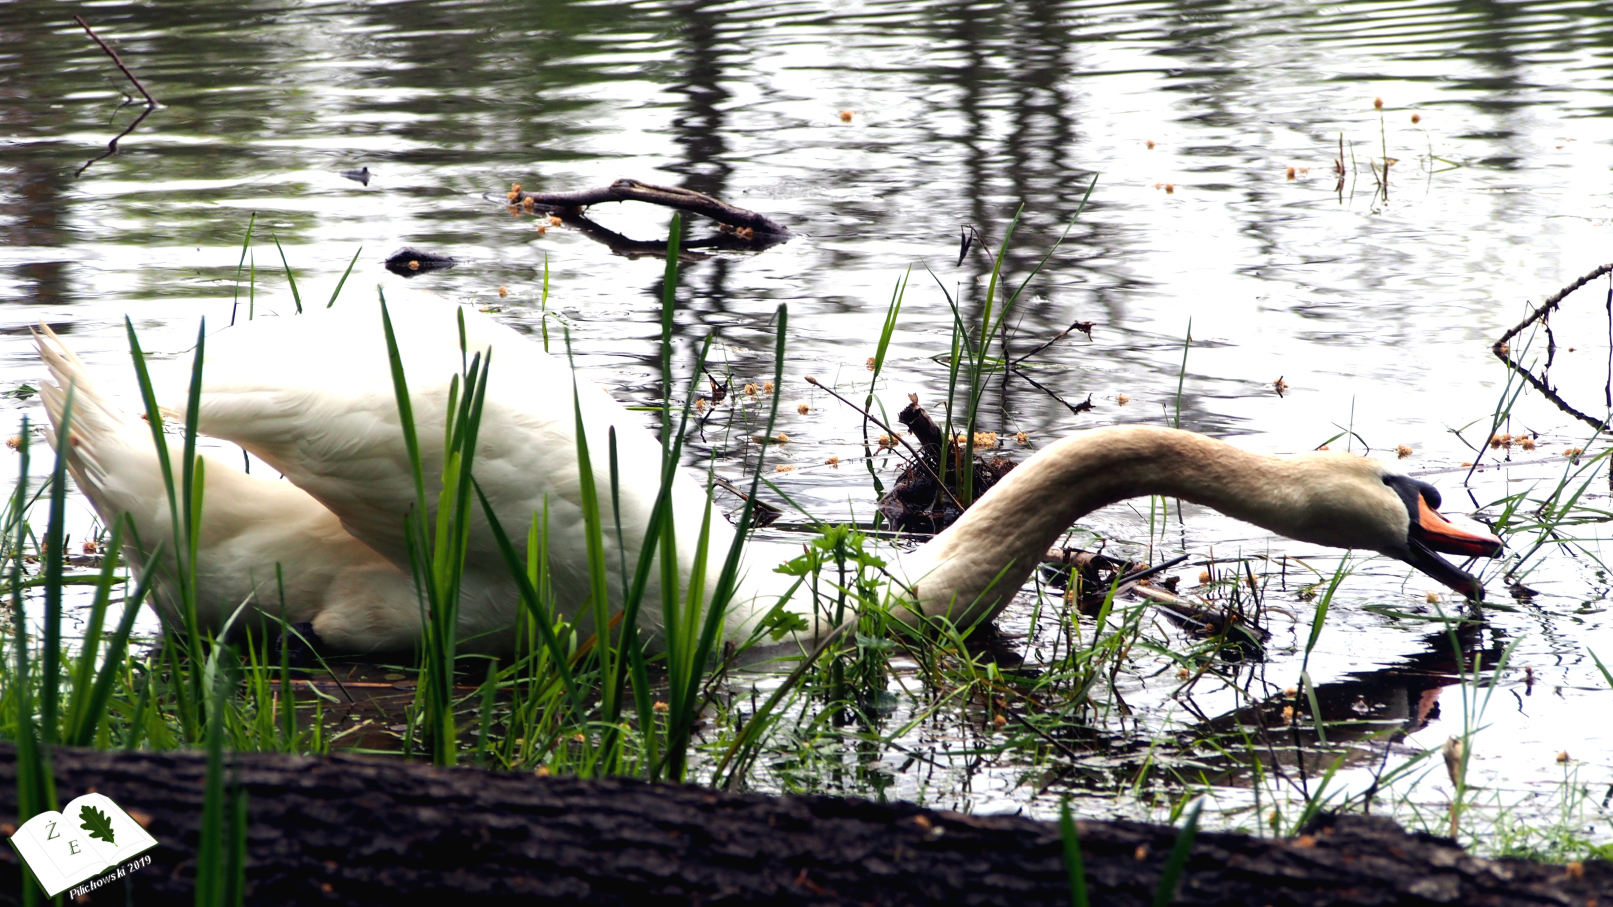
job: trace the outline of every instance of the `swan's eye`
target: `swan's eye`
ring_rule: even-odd
[[[1419,481],[1415,483],[1422,497],[1430,507],[1436,510],[1440,508],[1442,501],[1441,495],[1437,488],[1427,483]]]
[[[1383,483],[1397,493],[1405,504],[1412,519],[1415,523],[1419,511],[1418,498],[1429,507],[1437,511],[1441,504],[1442,498],[1438,489],[1428,483],[1400,474],[1390,473],[1383,476]]]

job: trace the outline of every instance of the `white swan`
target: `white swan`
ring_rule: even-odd
[[[286,574],[286,613],[293,622],[309,621],[327,647],[361,652],[406,648],[419,637],[419,607],[408,573],[401,523],[415,500],[377,305],[354,305],[293,318],[263,319],[218,333],[207,340],[199,430],[236,443],[278,468],[291,483],[255,479],[214,458],[206,465],[202,546],[204,621],[213,626],[250,595],[266,614],[281,608],[272,578],[276,561]],[[1160,494],[1184,498],[1303,542],[1375,551],[1402,560],[1470,598],[1482,597],[1479,581],[1435,555],[1496,556],[1502,542],[1481,528],[1456,525],[1438,513],[1438,491],[1370,460],[1341,453],[1313,453],[1285,459],[1254,454],[1191,432],[1136,426],[1087,430],[1052,444],[1019,466],[946,531],[892,568],[913,590],[918,613],[968,622],[994,617],[1027,580],[1042,554],[1075,519],[1101,506],[1134,496]],[[470,354],[491,352],[491,373],[474,470],[506,531],[517,537],[546,503],[556,599],[574,615],[589,594],[575,440],[574,380],[602,501],[611,501],[606,435],[614,428],[621,485],[616,491],[627,557],[635,563],[659,481],[660,446],[621,405],[513,330],[475,312],[427,295],[408,293],[389,299],[428,476],[440,475],[448,381],[463,368],[456,317],[463,312]],[[167,507],[147,426],[124,415],[98,395],[79,361],[47,329],[37,340],[52,377],[43,395],[52,423],[59,426],[66,386],[77,386],[69,461],[80,486],[106,520],[128,512],[143,539],[168,538]],[[488,526],[474,523],[460,612],[460,637],[477,650],[508,651],[518,596]],[[743,639],[777,600],[768,565],[751,565],[724,623],[727,639]],[[702,488],[681,474],[673,491],[680,582],[687,582],[708,499]],[[158,383],[159,398],[170,413],[182,410],[189,358]],[[661,626],[656,570],[640,622],[655,641]],[[619,548],[606,544],[614,612],[620,608]],[[732,531],[720,516],[710,521],[711,551],[726,552]],[[606,540],[618,537],[607,505]],[[812,620],[809,635],[828,629],[827,622]]]

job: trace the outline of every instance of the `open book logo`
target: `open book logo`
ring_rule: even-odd
[[[107,796],[90,792],[73,800],[61,812],[47,811],[34,816],[22,825],[9,840],[49,896],[53,897],[72,886],[108,871],[156,846],[157,841]]]

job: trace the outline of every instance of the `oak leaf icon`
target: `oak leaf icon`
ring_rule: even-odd
[[[113,826],[109,817],[101,811],[90,805],[84,805],[80,811],[81,827],[89,833],[91,838],[98,838],[110,844],[115,843]]]

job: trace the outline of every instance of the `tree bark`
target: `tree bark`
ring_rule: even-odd
[[[827,797],[720,793],[699,787],[504,774],[344,756],[317,759],[267,754],[230,756],[234,778],[248,790],[248,904],[434,904],[461,893],[477,904],[906,904],[993,905],[1069,904],[1069,888],[1057,826],[1024,818],[969,816],[894,803]],[[1613,863],[1586,863],[1580,868],[1470,857],[1446,839],[1406,832],[1385,819],[1339,816],[1292,842],[1208,832],[1197,836],[1174,904],[1192,904],[1613,905]],[[151,865],[96,891],[86,903],[188,903],[191,899],[206,766],[199,752],[117,753],[57,748],[50,758],[62,802],[93,789],[121,804],[160,841]],[[1080,822],[1080,835],[1091,901],[1103,905],[1150,905],[1177,829],[1131,822]],[[0,746],[0,822],[15,823],[15,749]],[[0,847],[0,899],[18,897],[22,878],[15,852]]]

